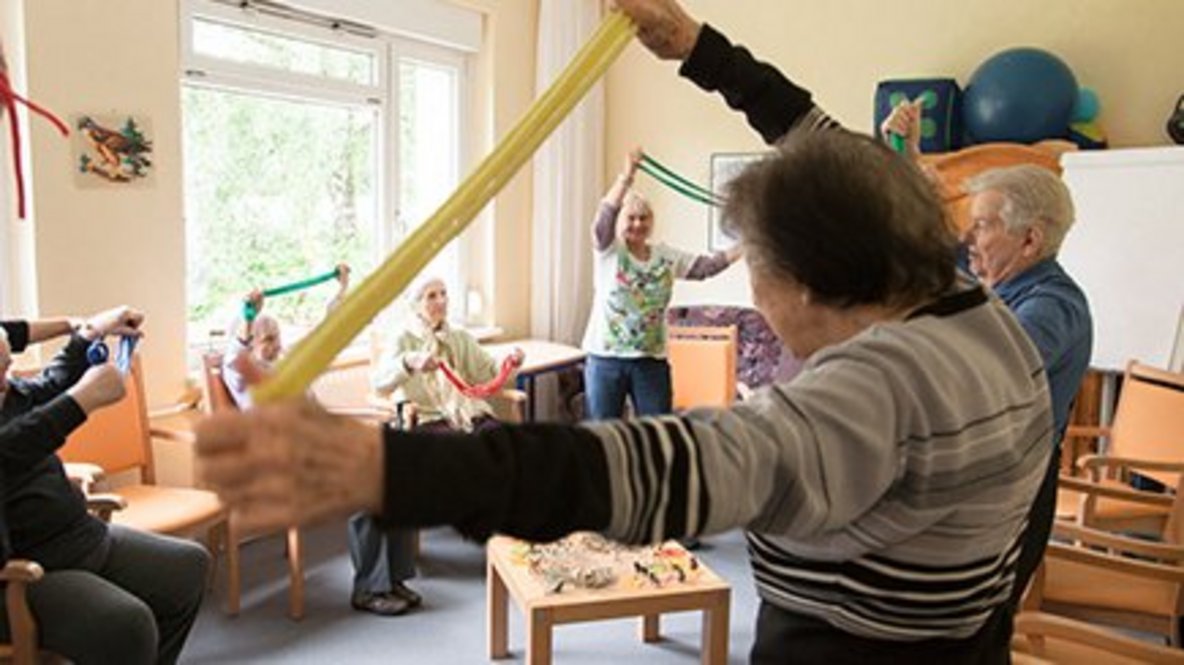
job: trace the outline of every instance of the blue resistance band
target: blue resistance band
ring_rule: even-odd
[[[126,375],[130,372],[134,350],[139,338],[128,336],[121,336],[115,362],[117,368],[121,374]],[[102,338],[93,341],[87,349],[86,356],[89,364],[93,366],[106,363],[110,358],[110,349]]]

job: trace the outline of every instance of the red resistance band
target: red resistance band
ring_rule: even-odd
[[[69,136],[69,130],[66,124],[51,112],[35,103],[21,96],[13,91],[6,72],[0,69],[0,102],[8,112],[13,155],[13,162],[17,193],[18,217],[24,219],[26,215],[25,196],[19,125],[16,115],[16,102],[20,102],[30,110],[49,120],[63,136]]]
[[[445,377],[465,397],[483,399],[494,395],[500,391],[515,369],[515,365],[511,356],[507,356],[502,362],[498,373],[491,381],[477,385],[470,385],[460,377],[444,361],[438,364]]]

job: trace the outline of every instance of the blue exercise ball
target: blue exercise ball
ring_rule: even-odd
[[[1066,63],[1052,53],[1037,48],[1014,48],[997,53],[982,63],[971,76],[963,96],[963,120],[968,139],[973,143],[1004,141],[1028,143],[1066,136],[1078,94],[1078,86],[1075,76]]]

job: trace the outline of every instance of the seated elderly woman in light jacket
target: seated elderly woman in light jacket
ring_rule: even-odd
[[[414,413],[415,427],[430,430],[476,431],[497,425],[493,410],[485,399],[465,396],[446,376],[440,365],[445,362],[458,378],[472,386],[489,383],[499,376],[499,363],[468,331],[448,325],[448,295],[445,283],[441,278],[431,277],[418,282],[410,291],[414,319],[399,336],[373,376],[372,384],[375,391],[402,404]],[[520,368],[524,356],[521,349],[515,349],[508,360],[514,369]]]

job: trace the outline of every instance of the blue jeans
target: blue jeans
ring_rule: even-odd
[[[585,390],[588,418],[594,420],[619,418],[623,415],[626,395],[632,402],[635,414],[640,416],[665,414],[672,412],[672,387],[669,363],[663,358],[644,357],[638,358],[620,358],[589,355],[585,363]]]

